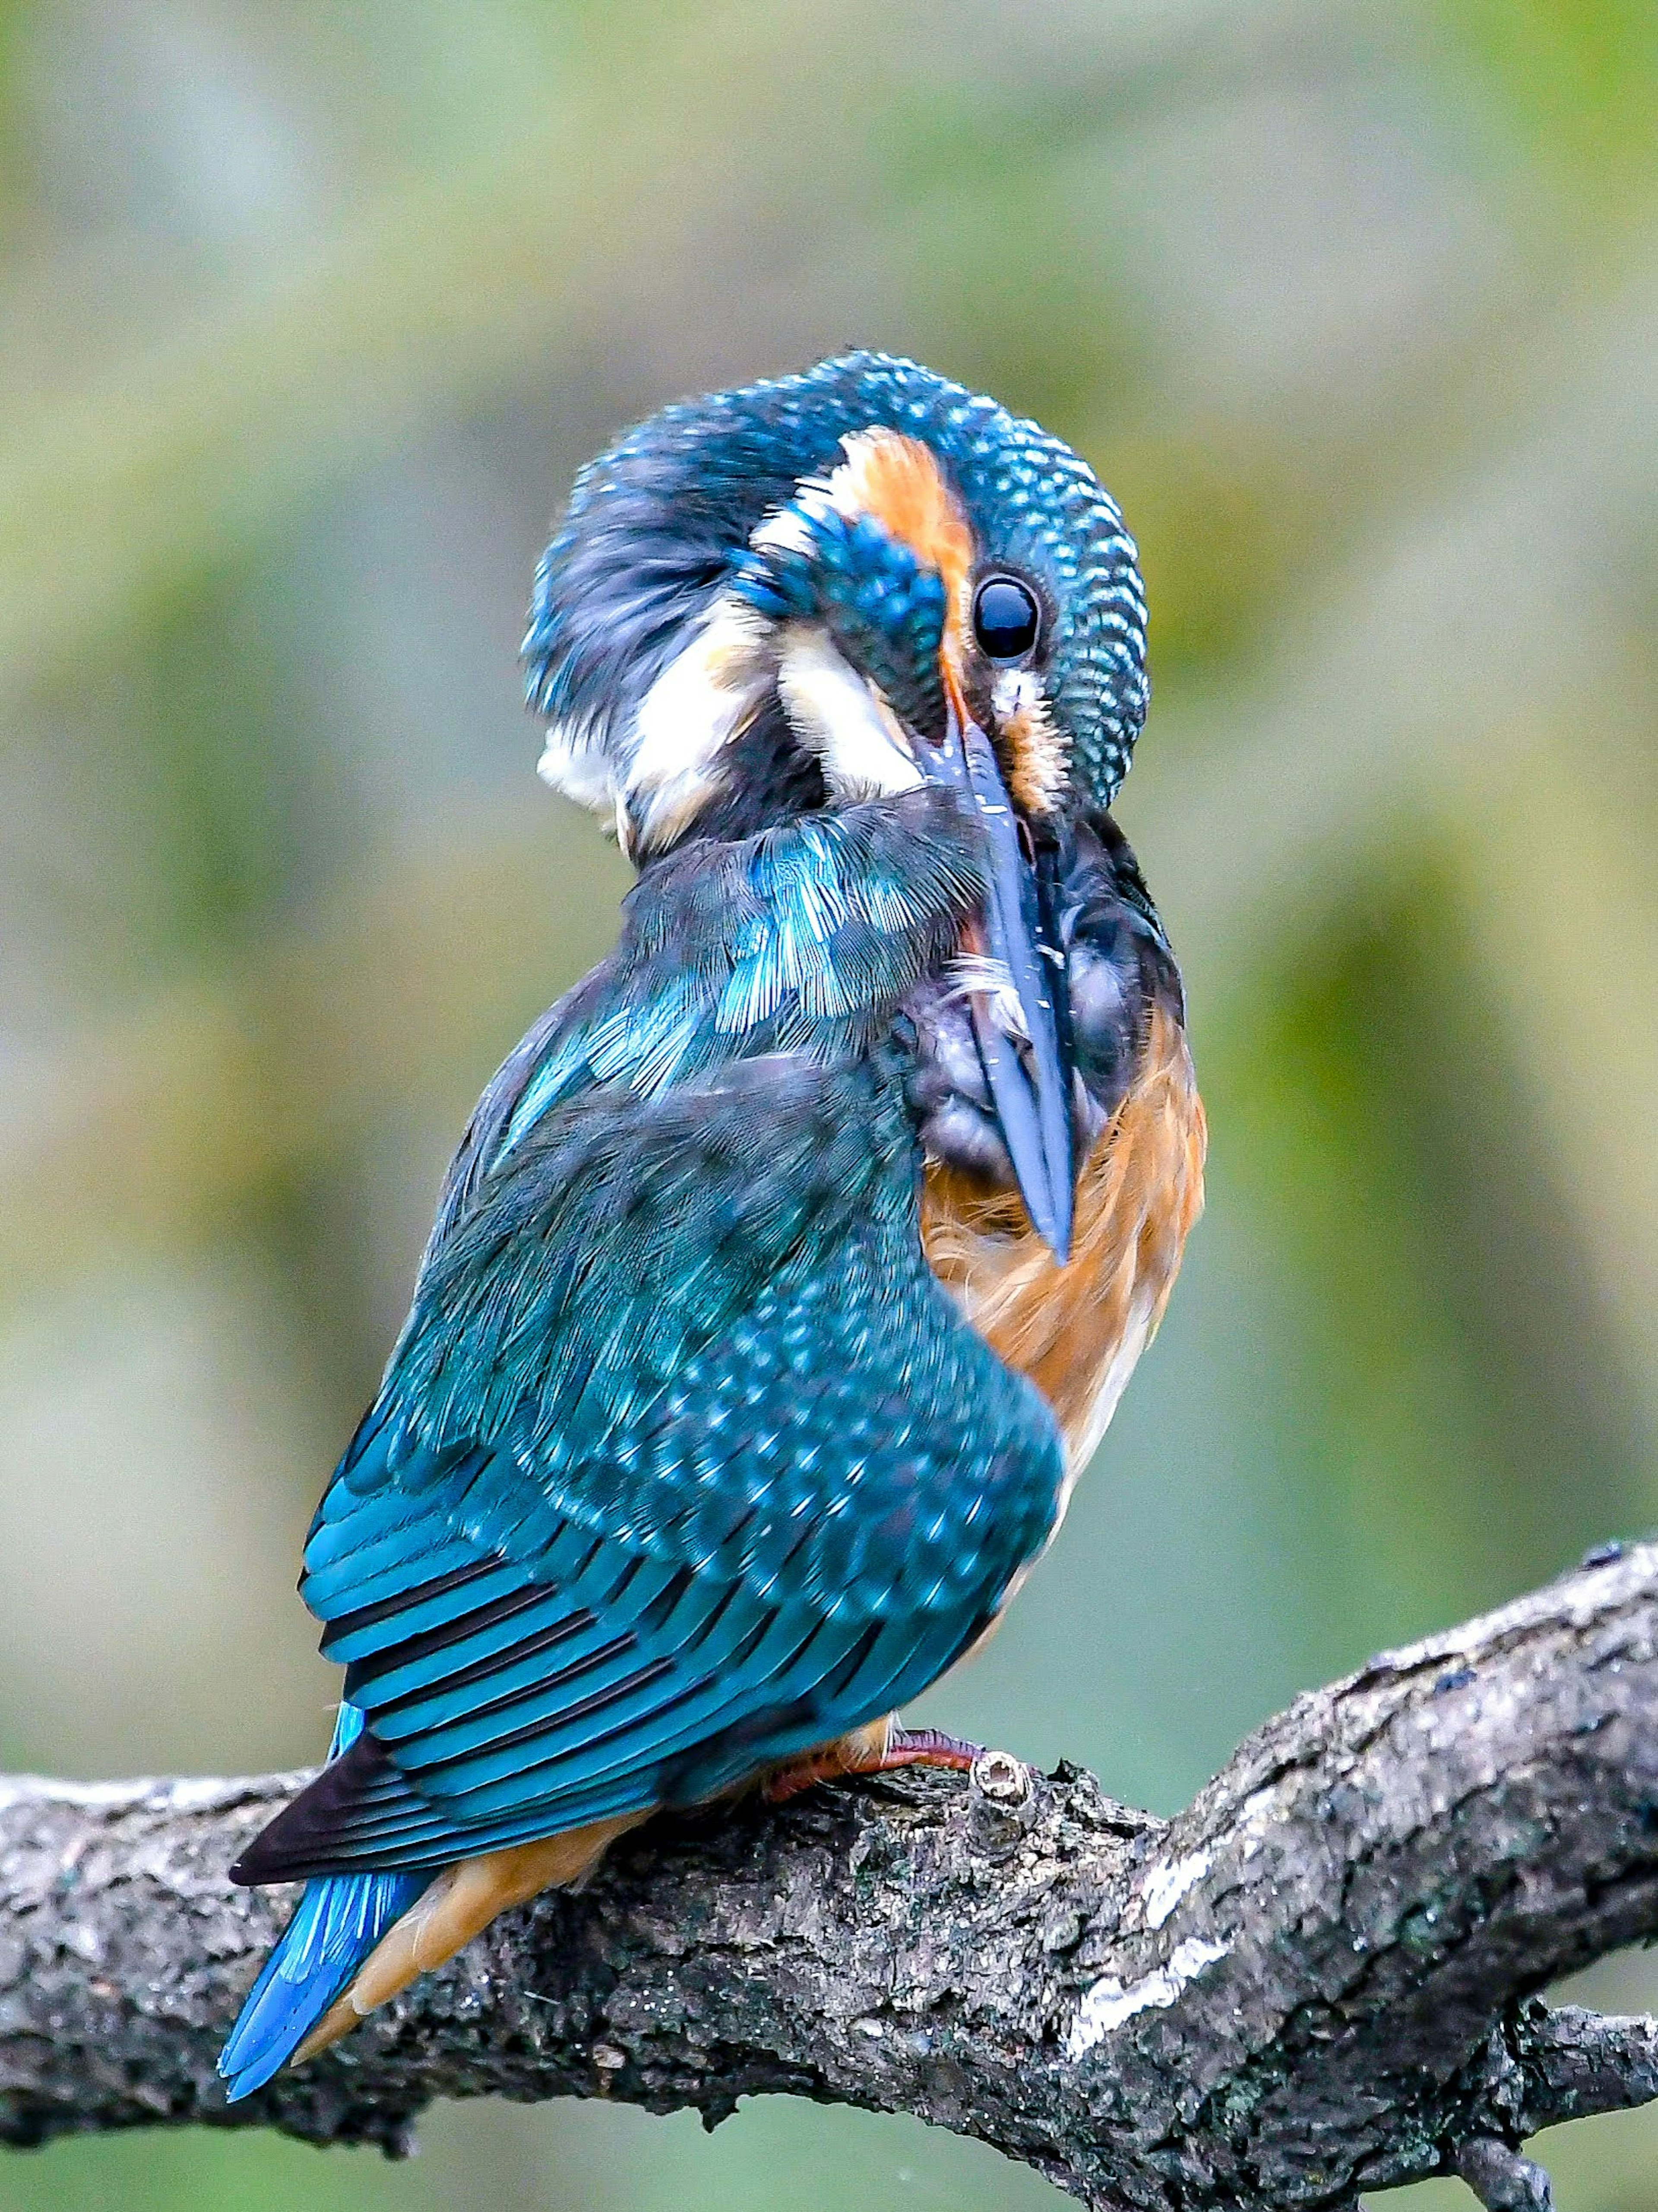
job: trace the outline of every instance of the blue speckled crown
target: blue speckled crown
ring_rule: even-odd
[[[1135,549],[1117,507],[1079,456],[1041,428],[908,361],[864,351],[829,360],[799,374],[670,406],[636,428],[579,474],[566,518],[537,568],[525,647],[529,704],[603,763],[627,750],[637,706],[730,576],[731,562],[763,518],[792,498],[799,478],[834,469],[843,434],[880,424],[926,442],[944,464],[989,557],[1024,569],[1046,585],[1055,616],[1046,679],[1053,713],[1071,739],[1075,799],[1088,811],[1108,807],[1121,783],[1146,712],[1145,610]]]

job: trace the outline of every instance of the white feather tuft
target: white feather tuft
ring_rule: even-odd
[[[780,695],[796,733],[817,753],[831,790],[843,801],[888,795],[917,787],[922,780],[900,721],[878,691],[851,666],[821,626],[795,624],[786,632],[778,674]]]
[[[983,953],[965,953],[950,963],[945,1003],[967,998],[982,998],[991,1023],[1015,1043],[1029,1043],[1030,1036],[1023,1004],[1006,963]]]
[[[750,544],[757,551],[779,551],[811,558],[816,549],[815,524],[819,523],[833,505],[829,484],[821,478],[807,477],[799,480],[793,501],[768,515],[750,534]]]
[[[617,811],[625,847],[635,858],[660,848],[684,833],[719,787],[718,757],[758,708],[773,675],[766,623],[752,611],[731,599],[721,599],[696,634],[652,685],[637,709]]]
[[[1005,669],[996,674],[992,689],[992,702],[998,722],[1006,724],[1022,714],[1040,712],[1045,704],[1041,680],[1033,669]]]
[[[609,811],[614,800],[614,786],[611,763],[604,749],[592,743],[586,725],[560,722],[550,726],[536,774],[546,784],[580,805],[598,811]]]

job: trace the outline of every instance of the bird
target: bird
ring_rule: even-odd
[[[1206,1135],[1177,962],[1113,806],[1146,714],[1145,605],[1134,542],[1090,465],[1038,425],[911,361],[860,351],[659,411],[584,469],[536,574],[524,656],[546,782],[600,816],[635,869],[615,950],[537,1022],[486,1087],[445,1180],[406,1323],[310,1527],[300,1589],[344,1680],[329,1759],[230,1869],[236,1884],[305,1883],[219,2060],[233,2100],[316,2054],[514,1904],[586,1879],[616,1838],[654,1814],[916,1764],[966,1767],[978,1747],[899,1721],[900,1710],[981,1644],[1048,1545],[1165,1304],[1201,1201]]]

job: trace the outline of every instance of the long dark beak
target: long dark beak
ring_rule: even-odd
[[[986,1080],[1017,1181],[1033,1224],[1062,1264],[1069,1256],[1074,1206],[1074,1170],[1071,1109],[1072,1068],[1064,953],[1059,938],[1052,868],[1033,846],[1013,808],[989,740],[957,699],[954,684],[946,683],[947,727],[941,748],[920,747],[925,773],[969,797],[984,829],[987,854],[983,953],[1005,974],[1012,990],[974,989],[969,995],[972,1025]]]

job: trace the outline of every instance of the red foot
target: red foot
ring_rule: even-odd
[[[935,1766],[958,1771],[968,1771],[982,1753],[982,1747],[932,1729],[912,1730],[896,1727],[890,1731],[884,1749],[853,1736],[821,1747],[770,1777],[762,1793],[768,1802],[781,1803],[820,1782],[836,1780],[856,1775],[878,1773],[911,1765]]]
[[[968,1772],[983,1753],[983,1746],[931,1729],[914,1730],[894,1729],[886,1750],[869,1771],[878,1771],[909,1765],[930,1766]]]

